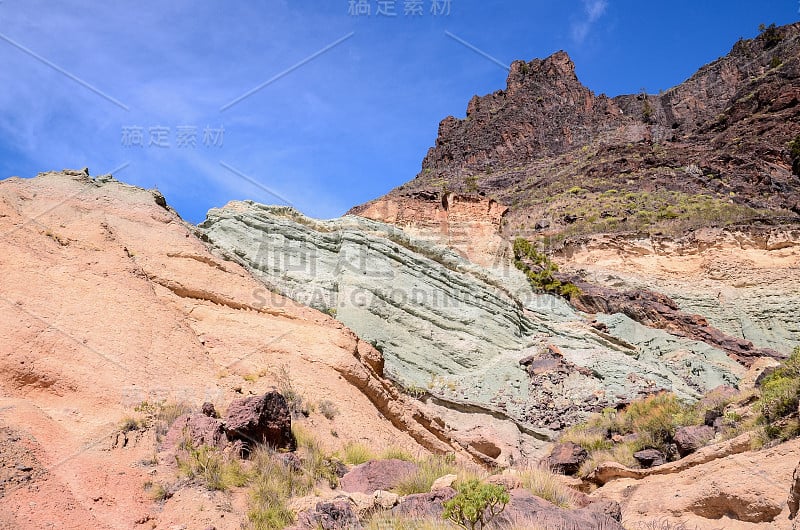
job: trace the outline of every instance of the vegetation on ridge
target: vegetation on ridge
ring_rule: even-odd
[[[543,253],[538,251],[535,246],[523,238],[519,237],[514,240],[513,248],[515,266],[525,274],[531,284],[535,289],[559,295],[569,299],[580,294],[580,289],[572,283],[559,280],[554,275],[558,270],[558,266]]]

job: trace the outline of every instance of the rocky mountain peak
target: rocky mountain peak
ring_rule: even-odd
[[[576,77],[574,61],[562,50],[544,59],[512,62],[505,89],[470,99],[464,120],[449,116],[440,123],[438,138],[423,160],[421,172],[414,179],[390,193],[391,197],[423,192],[480,192],[508,206],[506,232],[519,234],[537,225],[549,227],[540,235],[555,236],[622,231],[663,231],[666,225],[678,225],[678,232],[693,227],[752,223],[754,219],[791,220],[800,214],[800,177],[793,169],[792,143],[797,136],[800,113],[800,22],[784,27],[764,27],[757,38],[735,42],[729,54],[706,65],[684,82],[659,94],[637,93],[612,97],[596,95]]]

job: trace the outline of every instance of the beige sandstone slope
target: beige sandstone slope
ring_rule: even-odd
[[[238,528],[240,514],[227,513],[199,493],[181,492],[162,508],[151,501],[142,488],[146,480],[169,480],[139,462],[151,458],[155,451],[152,433],[119,435],[120,422],[142,401],[214,402],[220,411],[239,394],[262,392],[277,382],[284,365],[296,389],[310,401],[333,400],[340,412],[332,421],[313,413],[308,426],[330,446],[358,440],[378,448],[398,445],[415,452],[452,448],[420,425],[437,426],[402,398],[379,376],[382,362],[378,353],[333,319],[268,292],[239,266],[215,257],[174,212],[163,206],[163,196],[104,178],[92,179],[82,172],[47,173],[32,179],[13,178],[0,182],[0,404],[0,528],[120,528],[167,527],[190,520],[223,528]]]
[[[716,447],[707,447],[687,459],[648,470],[651,474],[642,478],[621,478],[610,480],[591,496],[620,502],[625,527],[639,528],[655,521],[662,523],[657,527],[694,528],[701,530],[747,530],[761,528],[792,529],[787,502],[794,468],[800,457],[800,440],[795,439],[771,448],[725,455],[731,442],[725,442]],[[689,467],[690,461],[702,462],[701,453],[715,456],[714,460]],[[627,474],[623,469],[622,475],[636,476],[641,470]]]
[[[732,336],[752,341],[755,345],[788,353],[800,343],[800,226],[796,223],[776,226],[755,225],[746,227],[708,228],[689,232],[678,238],[626,234],[593,236],[572,241],[557,252],[556,259],[564,272],[580,271],[590,282],[620,289],[648,288],[669,296],[686,312],[701,314],[711,325]]]

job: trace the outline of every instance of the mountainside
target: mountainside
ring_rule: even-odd
[[[693,77],[663,93],[608,97],[594,94],[577,79],[571,59],[562,51],[546,59],[512,63],[506,89],[481,97],[472,97],[464,119],[449,117],[441,122],[435,146],[430,149],[416,178],[385,196],[350,212],[384,220],[385,201],[412,200],[421,193],[439,196],[451,191],[483,194],[510,208],[504,220],[505,234],[525,233],[559,239],[574,234],[623,231],[676,232],[699,226],[721,226],[756,219],[771,223],[795,219],[800,215],[800,176],[792,171],[793,156],[790,145],[800,128],[800,23],[764,31],[757,39],[739,41],[726,56],[700,69]]]
[[[160,454],[161,442],[152,428],[139,427],[141,411],[162,404],[192,408],[208,401],[223,411],[234,398],[262,393],[274,386],[289,388],[311,405],[335,396],[336,417],[314,413],[305,421],[330,449],[367,439],[379,446],[404,448],[412,453],[439,452],[469,453],[450,438],[442,422],[394,389],[382,376],[381,355],[334,319],[278,295],[267,296],[264,287],[239,266],[214,255],[158,194],[78,171],[43,174],[33,179],[12,178],[0,182],[0,303],[5,314],[0,329],[0,528],[134,528],[141,524],[163,529],[186,523],[192,528],[240,529],[246,510],[238,505],[233,515],[225,497],[179,489],[173,456]],[[143,486],[147,481],[177,488],[173,497],[155,504]]]
[[[780,253],[755,248],[749,257],[768,261],[782,255],[788,275],[780,311],[765,319],[755,306],[755,299],[763,299],[763,290],[739,290],[744,315],[751,311],[750,322],[760,322],[762,333],[749,332],[754,339],[777,345],[780,353],[758,349],[727,321],[730,335],[710,326],[702,317],[664,306],[663,298],[612,300],[613,290],[595,293],[590,302],[599,306],[579,312],[558,296],[535,292],[509,260],[483,268],[459,256],[431,235],[427,240],[415,238],[393,226],[355,217],[316,222],[286,207],[270,207],[246,202],[211,211],[200,227],[208,241],[253,272],[272,291],[329,312],[382,352],[388,374],[412,392],[430,394],[434,403],[453,409],[492,411],[515,422],[524,431],[562,428],[606,407],[614,407],[642,395],[666,389],[690,400],[719,385],[735,385],[757,358],[784,355],[800,337],[794,305],[800,298],[796,283],[800,232],[784,234]],[[635,292],[658,285],[656,278],[641,276],[637,282],[629,275],[628,284]],[[708,260],[727,260],[736,242],[708,253]],[[677,257],[652,256],[662,266],[680,261]],[[787,337],[766,333],[765,327],[790,330]],[[607,282],[621,286],[623,275],[613,275]],[[764,281],[755,274],[743,274],[760,286]],[[575,254],[575,261],[583,267],[586,257]],[[691,276],[701,282],[702,271]]]
[[[0,181],[0,303],[6,315],[0,324],[0,528],[209,528],[405,528],[404,524],[442,524],[443,503],[473,477],[510,491],[502,528],[786,528],[800,498],[800,440],[800,23],[764,31],[662,95],[597,96],[578,81],[571,59],[562,51],[546,59],[512,63],[506,89],[470,100],[464,120],[446,117],[416,179],[336,220],[314,220],[291,208],[237,200],[212,210],[198,227],[182,221],[160,193],[74,169]]]

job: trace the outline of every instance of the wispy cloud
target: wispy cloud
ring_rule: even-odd
[[[597,20],[606,12],[608,5],[608,0],[582,0],[583,8],[580,18],[572,23],[571,34],[573,41],[578,44],[583,43]]]

